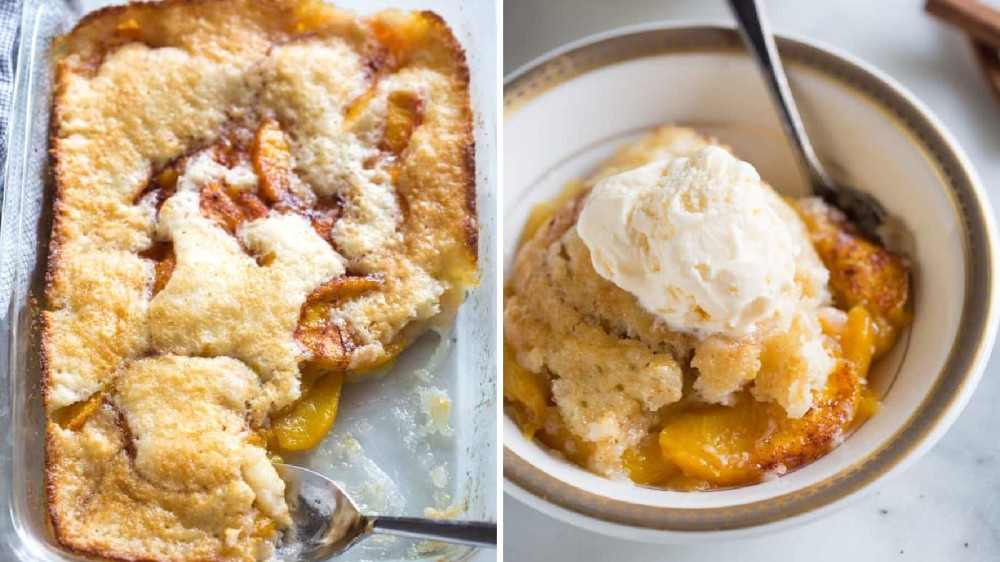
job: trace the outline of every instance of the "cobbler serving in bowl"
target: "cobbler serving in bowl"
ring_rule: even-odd
[[[504,311],[504,395],[507,412],[523,433],[589,470],[610,478],[677,490],[699,490],[746,485],[784,474],[824,455],[879,409],[879,401],[867,381],[870,366],[888,353],[911,320],[908,266],[904,258],[861,236],[840,213],[816,199],[784,200],[753,169],[714,139],[691,129],[666,125],[620,150],[586,179],[571,183],[559,198],[536,206],[525,225],[506,287]]]

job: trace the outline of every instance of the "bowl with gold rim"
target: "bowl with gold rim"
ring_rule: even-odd
[[[802,523],[837,509],[913,463],[938,441],[971,397],[992,349],[997,324],[995,224],[989,202],[974,170],[949,133],[912,94],[880,71],[840,51],[801,38],[782,36],[776,39],[807,128],[820,156],[839,178],[874,195],[913,235],[907,250],[912,321],[890,353],[872,366],[867,383],[881,405],[877,413],[849,429],[826,454],[789,472],[748,485],[691,491],[646,486],[593,474],[533,439],[507,415],[504,420],[504,492],[545,513],[594,531],[641,540],[674,542],[754,534]],[[723,26],[652,24],[609,32],[579,41],[535,60],[506,79],[504,93],[503,269],[509,280],[520,237],[537,205],[558,197],[567,183],[585,176],[618,149],[665,123],[689,127],[718,138],[784,197],[801,197],[809,194],[759,76],[735,30]]]

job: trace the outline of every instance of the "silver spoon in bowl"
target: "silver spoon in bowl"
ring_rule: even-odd
[[[495,548],[497,539],[497,523],[487,522],[439,520],[433,519],[363,515],[352,500],[340,486],[324,476],[307,469],[290,465],[273,464],[286,486],[285,494],[293,524],[285,533],[276,553],[278,559],[291,559],[303,561],[316,561],[327,560],[341,554],[371,534],[383,534]]]
[[[872,196],[853,187],[834,182],[818,158],[808,138],[788,84],[763,7],[758,0],[727,0],[738,25],[741,36],[761,72],[787,135],[802,167],[807,175],[812,193],[843,212],[854,224],[864,236],[874,241],[884,241],[881,228],[890,217],[883,206]]]

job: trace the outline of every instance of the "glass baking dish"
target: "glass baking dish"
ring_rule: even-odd
[[[446,18],[467,51],[472,79],[472,98],[476,126],[481,282],[467,297],[450,331],[430,333],[405,352],[389,372],[345,387],[335,429],[316,450],[286,461],[315,469],[345,484],[367,511],[398,515],[424,515],[425,508],[456,511],[461,519],[496,519],[496,301],[495,190],[496,56],[495,3],[453,0],[426,5]],[[0,476],[0,560],[72,561],[85,559],[58,548],[47,526],[44,498],[44,414],[41,401],[36,317],[42,300],[53,191],[47,153],[52,70],[48,55],[52,38],[69,30],[85,13],[116,2],[59,0],[25,0],[21,17],[13,103],[0,220],[0,370],[7,382],[0,385]],[[457,560],[471,557],[471,549],[400,539],[373,537],[349,553],[348,560]],[[419,429],[426,421],[421,399],[442,390],[452,400],[451,435],[426,434]],[[338,2],[363,12],[390,6],[393,2]]]

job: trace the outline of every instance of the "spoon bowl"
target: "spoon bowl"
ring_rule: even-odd
[[[495,548],[497,531],[494,522],[450,521],[419,518],[364,515],[347,493],[335,482],[316,472],[292,465],[273,464],[286,485],[285,494],[293,524],[285,533],[276,553],[278,559],[309,561],[325,560],[338,556],[371,534],[386,534]]]
[[[759,0],[728,0],[731,10],[737,22],[740,35],[761,72],[770,95],[778,112],[780,120],[801,167],[805,173],[812,193],[842,212],[867,239],[887,243],[885,230],[889,217],[884,207],[875,197],[854,187],[834,181],[816,154],[808,137],[785,74],[763,5]]]

